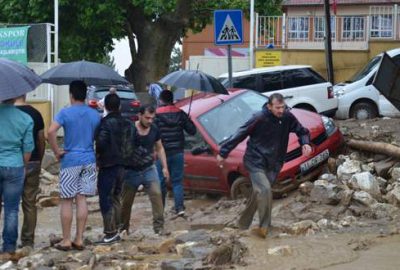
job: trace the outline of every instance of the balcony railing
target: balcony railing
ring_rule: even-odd
[[[348,49],[353,50],[368,49],[368,42],[371,40],[400,40],[400,11],[396,7],[377,7],[371,6],[369,15],[357,15],[335,16],[331,16],[331,31],[332,45],[333,49]],[[255,48],[274,48],[318,49],[324,48],[325,32],[325,17],[321,16],[284,16],[256,16],[256,27]]]

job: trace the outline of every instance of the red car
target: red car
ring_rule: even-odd
[[[186,136],[185,153],[184,188],[189,190],[230,195],[233,199],[242,196],[248,196],[251,189],[251,184],[248,178],[248,173],[244,167],[243,160],[247,139],[239,144],[230,154],[222,168],[217,165],[216,159],[219,149],[219,145],[230,136],[257,111],[261,110],[262,105],[267,101],[267,97],[252,91],[244,90],[232,90],[229,95],[215,95],[199,94],[194,96],[190,109],[190,116],[199,131],[195,136]],[[299,109],[292,109],[292,113],[297,117],[301,124],[309,129],[314,150],[312,155],[308,157],[302,155],[296,134],[290,134],[289,143],[284,165],[273,188],[274,194],[279,195],[297,187],[300,183],[317,177],[322,172],[322,163],[326,162],[330,154],[336,150],[343,142],[342,134],[335,126],[332,120],[324,116],[311,112]],[[178,101],[177,106],[188,112],[190,99]]]

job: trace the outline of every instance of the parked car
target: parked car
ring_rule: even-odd
[[[338,109],[336,113],[336,118],[341,119],[354,118],[362,120],[383,116],[396,117],[400,116],[400,111],[395,108],[372,84],[375,74],[378,69],[381,58],[383,54],[379,54],[370,60],[365,67],[358,72],[349,80],[343,83],[340,83],[334,86],[334,91],[335,95],[338,99]],[[400,66],[400,48],[387,51],[387,54]]]
[[[122,116],[129,118],[134,121],[138,119],[137,115],[139,111],[141,105],[139,100],[136,95],[133,89],[127,86],[115,86],[118,95],[121,99],[121,112]],[[103,114],[103,109],[98,104],[99,100],[105,97],[109,92],[109,86],[89,86],[87,93],[87,104],[91,107],[95,109],[101,114]]]
[[[248,173],[244,167],[242,159],[246,148],[246,140],[239,144],[231,153],[221,169],[217,164],[216,159],[219,149],[219,145],[230,136],[256,112],[260,110],[269,98],[253,91],[243,90],[230,91],[230,95],[211,95],[199,94],[193,97],[190,115],[198,130],[195,136],[186,135],[185,152],[184,187],[185,189],[210,193],[217,193],[229,195],[234,198],[244,195],[248,195],[251,190],[251,185],[248,179]],[[302,182],[313,179],[321,173],[323,166],[321,166],[328,158],[331,153],[336,151],[343,142],[343,138],[341,133],[330,118],[311,112],[299,109],[291,109],[294,114],[304,126],[310,130],[312,144],[314,148],[312,156],[303,156],[296,134],[290,134],[289,143],[284,165],[273,188],[275,195],[282,194],[296,187]],[[186,99],[176,103],[182,110],[188,111],[190,99]]]
[[[333,116],[337,110],[338,102],[333,93],[332,84],[326,80],[309,66],[301,65],[290,65],[286,66],[281,66],[262,68],[257,68],[246,71],[236,72],[232,75],[234,88],[250,89],[256,91],[265,95],[269,95],[276,92],[281,93],[285,98],[287,105],[293,108],[299,108],[323,114],[329,116]],[[229,84],[227,73],[220,76],[219,79],[226,88]]]

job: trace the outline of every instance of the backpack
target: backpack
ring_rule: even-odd
[[[125,167],[136,170],[140,170],[144,169],[147,164],[153,162],[153,155],[149,154],[147,149],[140,144],[140,138],[138,134],[137,129],[134,123],[126,118],[122,126],[122,133],[121,131],[122,137],[122,147],[121,152],[123,161]]]

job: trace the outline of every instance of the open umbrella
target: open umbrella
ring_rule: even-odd
[[[103,64],[87,61],[77,61],[68,63],[60,64],[50,69],[41,75],[44,83],[49,83],[57,85],[69,85],[72,81],[79,80],[84,81],[88,85],[106,85],[129,84],[129,82],[115,71],[111,68]]]
[[[0,58],[0,101],[15,98],[23,95],[35,89],[41,82],[41,78],[37,75],[30,69],[24,65],[17,62],[2,58]]]
[[[169,85],[178,88],[183,88],[197,90],[203,92],[221,94],[229,94],[225,87],[215,78],[203,72],[196,70],[180,70],[171,73],[162,78],[159,82],[163,84]]]
[[[180,70],[171,73],[162,78],[159,82],[163,84],[169,85],[180,89],[184,88],[209,93],[224,94],[228,95],[229,94],[225,87],[215,78],[203,72],[196,70]],[[193,97],[193,90],[191,96],[189,106],[188,115],[190,115],[191,106]]]

